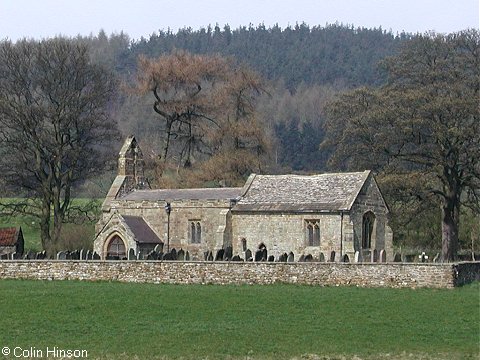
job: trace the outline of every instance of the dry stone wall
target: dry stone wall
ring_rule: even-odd
[[[74,280],[101,281],[114,281],[148,283],[193,284],[267,284],[282,283],[324,286],[346,286],[408,288],[424,287],[439,288],[450,288],[470,282],[480,280],[480,262],[472,262],[452,264],[423,264],[387,263],[383,264],[323,263],[286,263],[250,262],[246,263],[226,262],[134,261],[98,261],[10,260],[0,262],[0,279]]]

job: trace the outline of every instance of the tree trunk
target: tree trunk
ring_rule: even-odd
[[[458,238],[459,216],[459,204],[453,199],[446,199],[442,207],[442,261],[446,262],[450,262],[454,261],[457,253],[458,247]]]

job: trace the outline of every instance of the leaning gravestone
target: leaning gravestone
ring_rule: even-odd
[[[163,252],[163,250],[164,244],[162,243],[158,244],[157,244],[154,249],[156,253],[157,252],[158,253]]]
[[[294,254],[295,253],[291,252],[288,254],[287,261],[288,262],[294,262]]]
[[[94,260],[100,260],[101,258],[99,254],[95,252],[94,251],[92,258]]]
[[[386,262],[386,251],[383,249],[382,249],[379,254],[379,262],[384,263]]]

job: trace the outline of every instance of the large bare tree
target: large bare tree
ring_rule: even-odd
[[[74,185],[99,172],[104,162],[102,146],[108,143],[116,132],[116,125],[109,117],[109,106],[115,87],[113,78],[106,70],[90,63],[88,48],[78,42],[62,38],[39,41],[22,40],[14,44],[9,41],[0,42],[0,173],[3,181],[10,190],[20,193],[23,197],[15,201],[3,202],[1,209],[4,214],[28,214],[38,218],[41,231],[42,247],[50,253],[57,251],[62,225],[72,208],[72,189]]]
[[[418,179],[417,186],[423,190],[414,194],[420,200],[428,197],[441,207],[442,247],[442,257],[445,262],[454,260],[458,247],[459,220],[460,206],[463,204],[479,211],[480,171],[480,34],[475,29],[449,35],[426,34],[405,42],[399,54],[386,60],[383,64],[390,75],[388,83],[380,88],[362,88],[343,94],[329,106],[326,143],[335,147],[334,162],[351,168],[372,167],[380,172],[403,173],[410,177]]]
[[[211,169],[199,176],[205,180],[224,180],[234,182],[260,167],[262,162],[260,158],[268,151],[268,142],[265,130],[260,124],[256,110],[256,99],[264,91],[262,81],[258,75],[248,68],[236,64],[230,59],[216,55],[203,55],[193,54],[183,51],[176,52],[153,59],[140,57],[136,90],[142,94],[153,94],[153,108],[161,121],[163,130],[163,148],[162,157],[163,163],[174,162],[180,163],[184,167],[189,169],[196,160],[208,161],[207,168]]]

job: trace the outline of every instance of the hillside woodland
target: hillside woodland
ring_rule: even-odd
[[[334,24],[323,27],[312,27],[303,23],[283,29],[277,26],[268,28],[263,25],[236,28],[211,26],[197,30],[160,31],[146,38],[132,40],[126,33],[107,34],[103,31],[95,35],[70,39],[88,46],[92,63],[109,70],[117,79],[116,98],[109,104],[110,118],[115,120],[122,135],[134,134],[140,141],[147,162],[148,178],[153,187],[232,186],[242,184],[249,173],[312,173],[356,169],[360,166],[374,169],[391,208],[396,246],[441,249],[440,201],[433,196],[423,196],[426,184],[417,165],[409,165],[397,170],[403,179],[368,156],[361,162],[344,150],[349,146],[340,130],[348,117],[334,117],[331,109],[341,96],[357,89],[383,89],[396,76],[389,59],[404,55],[407,46],[422,37],[414,34],[394,34],[379,28],[370,29]],[[480,248],[480,220],[475,206],[462,206],[458,208],[459,224],[458,235],[459,247],[471,251]],[[109,187],[120,143],[117,139],[105,170],[76,186],[75,195],[101,198]],[[478,96],[478,65],[471,75],[477,78],[472,82]],[[473,33],[476,54],[478,63],[478,34]],[[9,187],[10,194],[20,194],[20,190]],[[340,147],[346,156],[340,160]],[[359,137],[351,137],[350,141],[360,141]],[[382,122],[381,115],[374,120]]]

